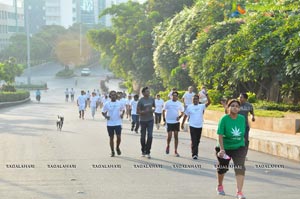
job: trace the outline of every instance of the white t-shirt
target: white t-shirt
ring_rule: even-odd
[[[196,94],[194,92],[190,93],[191,92],[186,92],[183,96],[182,98],[184,99],[184,102],[186,106],[191,105],[189,104],[193,104],[193,96]]]
[[[93,96],[95,97],[92,96],[90,100],[90,106],[92,107],[96,107],[97,105],[98,100],[99,102],[99,96]]]
[[[71,90],[70,93],[71,95],[75,95],[75,91],[73,90]]]
[[[172,93],[175,91],[171,91],[168,95],[169,99],[172,100]]]
[[[155,111],[153,112],[158,113],[162,113],[162,112],[164,105],[164,101],[161,99],[157,100],[159,99],[155,99]]]
[[[69,95],[69,91],[67,90],[65,90],[65,95]]]
[[[107,120],[107,126],[117,126],[122,124],[122,120],[120,116],[121,115],[124,108],[120,102],[119,101],[115,101],[115,102],[110,101],[105,104],[102,110],[103,113],[107,112],[107,116],[111,117],[109,118],[111,119]]]
[[[92,96],[91,95],[88,91],[86,94],[86,98],[88,99]]]
[[[131,107],[131,114],[134,115],[138,115],[137,112],[137,107],[138,101],[132,100],[130,105]]]
[[[196,105],[192,104],[188,106],[185,112],[186,115],[189,116],[189,126],[196,128],[202,128],[203,126],[203,115],[205,108],[206,110],[206,105],[204,104],[200,104]]]
[[[84,95],[80,95],[79,97],[78,95],[77,102],[78,100],[79,110],[84,110],[86,105],[86,97]]]
[[[123,98],[119,99],[121,100],[116,100],[120,102],[124,109],[126,109],[126,107],[127,99]]]
[[[166,110],[166,122],[172,124],[180,122],[176,120],[179,115],[179,113],[184,111],[184,108],[181,102],[177,101],[168,100],[165,104],[164,107],[165,112]]]
[[[205,104],[207,101],[207,95],[206,97],[207,93],[206,90],[202,89],[199,93],[199,97],[200,99],[199,100],[201,104]]]

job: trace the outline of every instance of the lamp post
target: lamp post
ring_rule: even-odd
[[[27,82],[29,86],[31,83],[31,71],[30,54],[30,40],[29,23],[29,12],[30,6],[28,6],[28,3],[25,7],[26,21],[26,29],[27,45],[27,65],[28,73]]]

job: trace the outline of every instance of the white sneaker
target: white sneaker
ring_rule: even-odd
[[[151,155],[150,154],[146,154],[146,157],[149,159],[151,159]]]

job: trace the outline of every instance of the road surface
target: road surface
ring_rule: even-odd
[[[77,95],[81,89],[89,90],[98,89],[100,79],[104,79],[107,72],[101,69],[92,69],[95,73],[90,77],[77,77],[68,79],[56,79],[53,75],[56,70],[47,73],[45,69],[33,69],[32,81],[46,81],[50,90],[42,92],[41,104],[35,101],[34,92],[31,93],[32,102],[14,107],[0,109],[0,198],[7,199],[148,199],[152,198],[165,199],[193,199],[197,198],[208,199],[226,199],[235,198],[235,181],[233,169],[226,174],[224,185],[227,196],[217,196],[215,191],[216,183],[215,167],[216,159],[213,151],[216,141],[211,139],[201,138],[199,160],[192,160],[190,152],[190,139],[188,133],[180,132],[179,152],[182,157],[175,157],[172,153],[165,155],[166,134],[164,129],[154,130],[154,137],[152,149],[152,159],[147,159],[140,156],[139,134],[130,131],[130,122],[125,118],[123,122],[122,141],[121,145],[122,155],[111,158],[105,121],[98,110],[93,121],[88,108],[85,121],[79,119],[75,102],[65,102],[64,95],[64,89],[74,87]],[[300,174],[299,163],[294,162],[257,152],[250,151],[248,156],[244,194],[249,198],[295,199],[299,197]],[[58,114],[64,115],[65,123],[61,132],[56,130],[55,122]],[[109,87],[116,90],[118,84],[115,80],[111,80]],[[73,84],[76,78],[79,83],[77,87]],[[278,168],[264,168],[272,166]]]

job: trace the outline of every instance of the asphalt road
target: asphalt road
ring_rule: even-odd
[[[88,108],[85,121],[79,119],[75,102],[65,102],[64,95],[64,89],[74,87],[77,95],[81,89],[89,90],[98,89],[100,80],[105,78],[107,71],[100,68],[93,68],[94,74],[89,77],[78,77],[68,79],[57,79],[53,77],[54,69],[47,73],[45,68],[33,70],[32,81],[47,81],[49,90],[42,92],[41,103],[37,103],[32,92],[32,103],[6,108],[0,110],[0,198],[7,199],[121,199],[148,199],[152,198],[189,199],[200,198],[204,199],[235,198],[235,179],[233,169],[226,174],[224,186],[227,196],[217,196],[215,191],[216,183],[215,167],[216,159],[213,151],[216,141],[211,139],[201,138],[199,160],[192,160],[190,152],[190,140],[187,132],[180,132],[179,152],[181,157],[175,157],[172,153],[165,155],[166,134],[164,129],[154,130],[154,137],[152,149],[152,159],[147,159],[140,156],[139,135],[130,131],[130,122],[125,118],[123,122],[122,141],[121,145],[122,155],[111,159],[105,120],[101,117],[99,109],[93,121]],[[250,150],[248,157],[244,193],[248,198],[299,199],[300,171],[299,163],[294,162]],[[56,130],[55,122],[58,114],[64,115],[65,123],[61,132]],[[118,81],[110,80],[109,88],[117,89]],[[271,165],[282,168],[263,168]],[[77,87],[73,84],[76,78],[79,82]],[[26,79],[26,76],[19,79]]]

